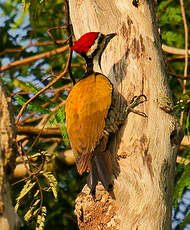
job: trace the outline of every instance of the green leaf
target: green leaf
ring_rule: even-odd
[[[37,208],[38,211],[40,209],[36,207],[39,205],[40,201],[40,199],[37,199],[27,212],[24,217],[25,220],[28,221],[33,217],[35,216],[34,213],[35,209]]]
[[[34,195],[34,198],[37,198],[40,192],[39,188]]]
[[[62,126],[65,122],[65,109],[63,105],[56,113],[52,113],[52,114],[49,119],[46,125],[47,127],[54,126],[58,124],[60,124]]]
[[[173,46],[175,42],[181,40],[181,35],[178,33],[171,31],[164,31],[162,34],[162,39],[166,41],[165,42],[169,45]]]
[[[27,100],[20,95],[18,95],[17,94],[16,99],[20,105],[24,105],[25,104]]]
[[[183,221],[183,222],[176,227],[175,230],[183,230],[186,226],[186,225],[190,223],[190,211],[188,214]]]
[[[64,123],[65,121],[65,107],[63,106],[58,110],[57,115],[59,123]]]
[[[43,156],[48,158],[52,155],[46,151],[40,151],[42,152],[38,152],[30,156],[30,159],[34,160],[34,161],[40,157],[41,158]]]
[[[167,7],[165,13],[164,11],[162,15],[161,13],[160,22],[160,26],[161,26],[165,25],[173,23],[171,24],[174,25],[180,23],[182,20],[181,11],[180,7],[173,7],[169,6],[171,7]]]
[[[48,172],[44,172],[42,173],[45,178],[47,179],[53,194],[55,198],[56,200],[57,198],[57,187],[58,183],[55,177],[52,173]]]
[[[20,200],[24,198],[26,194],[28,194],[32,189],[36,183],[37,182],[31,182],[30,178],[29,180],[27,180],[26,184],[25,184],[16,200],[15,211],[17,211],[19,207],[20,203]]]
[[[21,88],[24,92],[33,92],[35,94],[39,92],[42,89],[35,86],[35,85],[30,82],[25,82],[17,79],[15,80],[14,80],[16,85]],[[48,103],[53,104],[55,105],[55,103],[54,103],[44,94],[40,94],[38,97],[38,99],[42,101],[43,102],[50,102]]]
[[[44,205],[41,209],[41,215],[38,215],[37,218],[37,223],[36,230],[43,230],[44,224],[45,224],[45,220],[47,212],[46,208]]]
[[[65,109],[63,105],[57,112],[56,114],[52,114],[49,119],[46,125],[47,127],[56,126],[54,125],[59,125],[64,141],[64,143],[66,146],[67,148],[69,145],[69,141],[67,131],[65,124]]]
[[[35,101],[33,101],[29,103],[26,109],[32,111],[41,112],[39,113],[48,114],[51,112],[49,110],[42,107],[41,104]],[[17,95],[15,99],[16,99],[21,106],[23,106],[28,100],[21,96],[22,95]]]
[[[46,122],[46,127],[56,126],[58,124],[58,120],[56,114],[52,114],[49,119],[47,123]]]
[[[61,128],[61,132],[63,137],[64,143],[67,149],[69,146],[69,140],[67,130],[64,124],[63,126],[62,124]]]
[[[190,172],[190,163],[186,165],[182,174],[179,180],[178,180],[174,190],[174,198],[173,196],[174,202],[174,206],[177,207],[177,204],[179,200],[181,200],[184,190],[185,189],[188,187],[190,187],[190,176],[189,178]]]
[[[159,4],[158,8],[158,11],[162,11],[168,4],[168,0],[164,1],[163,1]]]
[[[45,114],[49,114],[51,112],[49,110],[42,107],[41,108],[41,104],[40,103],[32,102],[27,106],[28,110],[35,111]]]

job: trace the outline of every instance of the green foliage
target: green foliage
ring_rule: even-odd
[[[167,42],[165,43],[171,46],[175,45],[176,43],[177,40],[178,42],[181,41],[181,42],[183,41],[183,37],[181,36],[182,35],[172,31],[165,31],[162,33],[162,37],[163,41]]]
[[[42,107],[41,108],[41,103],[36,102],[38,101],[34,101],[32,102],[27,106],[27,110],[36,111],[42,113],[46,113],[44,114],[49,113],[50,113],[49,110]],[[17,95],[15,98],[20,105],[24,105],[28,100],[21,96],[22,95]]]
[[[55,199],[57,199],[57,184],[58,184],[56,179],[54,175],[52,173],[48,172],[43,172],[43,175],[47,180],[49,184],[51,190],[53,194]]]
[[[185,41],[184,26],[181,12],[180,1],[171,0],[167,0],[161,1],[158,1],[158,12],[159,23],[161,31],[162,36],[162,40],[164,44],[178,48],[184,49],[185,45]],[[186,94],[183,93],[183,80],[175,77],[171,75],[169,78],[171,90],[173,95],[175,112],[176,116],[180,122],[181,116],[182,111],[183,113],[183,129],[186,136],[190,136],[190,87],[189,80],[187,80],[186,89]],[[190,186],[190,164],[186,165],[182,162],[178,164],[177,163],[175,181],[174,200],[175,212],[179,211],[178,206],[182,199],[184,193]],[[184,72],[184,58],[178,58],[178,55],[167,54],[168,60],[168,71],[171,73],[175,73],[180,76],[183,76]],[[190,10],[189,6],[190,4],[190,0],[184,1],[184,6],[186,17],[188,29],[190,32],[190,23],[189,25],[190,17]],[[185,160],[190,159],[190,146],[185,146],[178,154]],[[189,222],[190,215],[187,212],[183,214],[186,215],[184,221],[178,225],[175,229],[184,229]],[[188,45],[190,48],[190,43]]]
[[[189,212],[181,224],[180,224],[174,229],[177,230],[185,230],[183,229],[187,226],[186,225],[190,223],[190,214]]]
[[[73,211],[74,209],[74,200],[85,182],[84,178],[78,175],[76,168],[65,164],[56,158],[53,150],[50,154],[45,154],[46,162],[43,166],[44,169],[39,171],[38,175],[34,175],[26,180],[24,185],[18,183],[14,188],[13,200],[15,197],[16,203],[16,207],[23,222],[21,229],[33,230],[34,229],[76,230],[77,226]],[[0,3],[1,16],[0,29],[1,38],[0,41],[0,65],[6,65],[12,62],[28,58],[57,48],[48,35],[47,30],[53,27],[59,27],[63,25],[65,20],[65,8],[62,0],[5,0]],[[47,150],[51,149],[52,143],[57,143],[56,152],[64,151],[69,146],[69,142],[65,126],[65,116],[63,102],[67,97],[71,82],[68,75],[64,76],[69,78],[61,79],[48,89],[49,91],[38,96],[35,100],[31,101],[25,110],[21,119],[26,118],[25,123],[19,123],[33,127],[38,126],[43,119],[48,115],[49,119],[44,128],[52,128],[58,126],[61,130],[63,138],[58,140],[39,136],[38,138],[33,136],[27,139],[24,148],[28,153],[31,162],[30,169],[33,173],[39,168],[42,163],[42,159],[40,150]],[[64,68],[67,58],[67,52],[61,54],[33,62],[10,69],[2,74],[2,78],[7,88],[7,92],[12,98],[14,106],[14,115],[17,116],[21,108],[31,97],[50,83]],[[184,29],[179,2],[174,0],[158,0],[158,9],[157,13],[159,21],[163,43],[178,48],[184,49],[185,44],[184,35]],[[181,112],[184,111],[184,119],[183,126],[185,135],[189,135],[190,131],[189,97],[190,93],[189,80],[187,82],[187,91],[184,95],[180,80],[170,75],[169,81],[174,101],[175,113],[179,121]],[[179,203],[184,192],[189,186],[189,165],[178,164],[176,169],[175,188],[175,204]],[[183,75],[184,67],[184,59],[176,59],[174,55],[169,54],[170,61],[168,61],[169,72],[175,72],[176,74]],[[51,32],[55,40],[63,40],[68,38],[65,30],[61,29],[51,30]],[[73,74],[76,79],[80,79],[84,73],[83,69],[75,66],[71,69]],[[190,0],[184,1],[189,31],[190,11]],[[190,146],[186,146],[179,154],[186,159],[190,159]],[[84,64],[84,61],[79,57],[73,56],[72,64]],[[182,222],[177,229],[183,229],[189,221],[189,213]],[[41,206],[41,192],[39,184],[43,190],[43,203]],[[4,52],[8,49],[19,50],[14,52]],[[67,90],[59,90],[63,87],[67,88]],[[16,200],[15,194],[20,194]],[[26,119],[27,116],[32,119]],[[58,178],[58,184],[55,178]]]
[[[167,25],[167,24],[172,25],[170,24],[174,25],[178,25],[181,21],[182,22],[181,10],[179,6],[177,8],[175,7],[170,7],[166,8],[165,12],[164,13],[160,15],[160,26]],[[161,12],[164,9],[161,6],[159,8]]]
[[[36,209],[36,207],[38,207],[40,203],[40,199],[37,199],[32,205],[28,211],[25,215],[24,217],[25,221],[30,221],[32,218],[33,216],[34,218],[39,211],[39,208]],[[38,192],[40,191],[38,190],[37,190]]]
[[[31,204],[26,213],[24,216],[25,221],[30,221],[36,218],[36,230],[42,230],[44,226],[46,218],[47,210],[46,206],[43,206],[43,202],[44,192],[47,192],[52,191],[53,194],[55,199],[57,199],[57,185],[58,185],[57,181],[55,177],[51,172],[45,171],[42,170],[44,167],[45,162],[42,162],[40,166],[40,170],[34,171],[32,169],[30,160],[26,165],[30,165],[29,171],[30,171],[29,177],[25,179],[25,184],[16,200],[15,210],[17,211],[23,203],[21,202],[26,196],[30,197],[30,194],[33,194]],[[51,157],[49,157],[47,152],[42,152],[40,153],[36,153],[30,156],[29,160],[33,159],[37,159],[39,157],[47,157],[46,161],[46,165],[51,159]]]
[[[47,212],[46,207],[43,206],[41,209],[41,215],[38,215],[37,218],[37,225],[36,230],[42,230],[44,226],[45,220],[45,219]]]
[[[64,111],[65,109],[63,105],[62,107],[58,109],[58,111],[54,114],[51,115],[48,121],[47,126],[50,126],[60,124],[64,124],[65,122],[65,111]]]
[[[159,21],[159,25],[161,29],[162,33],[162,38],[165,44],[179,48],[183,48],[184,46],[184,30],[182,20],[181,10],[179,2],[177,2],[172,0],[169,0],[165,1],[159,1],[158,10],[157,15],[158,13]]]
[[[68,136],[65,124],[65,107],[63,106],[58,109],[58,110],[55,114],[53,113],[50,117],[46,125],[46,127],[49,127],[59,125],[61,132],[63,137],[64,143],[67,149],[69,147],[69,143]]]
[[[190,101],[190,97],[189,93],[184,93],[186,94],[182,94],[176,95],[176,101],[177,99],[175,107],[176,112],[184,110],[188,110],[189,105]]]
[[[27,111],[35,111],[43,114],[50,113],[49,109],[43,108],[42,105],[43,104],[47,102],[48,103],[51,105],[56,106],[57,104],[52,102],[45,94],[40,94],[37,99],[30,102],[27,107],[26,110]],[[15,82],[15,85],[19,86],[22,90],[24,92],[33,93],[35,94],[41,90],[41,89],[36,87],[36,86],[29,82],[25,82],[17,79],[17,80],[13,81]],[[16,100],[20,106],[22,106],[27,102],[29,98],[25,97],[26,96],[22,96],[18,94],[15,97]]]
[[[175,186],[174,199],[174,204],[176,208],[179,200],[179,198],[180,200],[185,189],[190,187],[190,181],[189,177],[190,173],[190,162],[189,164],[185,166],[183,171],[180,177]]]
[[[20,193],[16,200],[15,210],[17,211],[20,205],[20,201],[27,195],[29,191],[33,188],[36,183],[37,182],[31,182],[30,178],[28,181],[27,179],[27,181],[23,187],[23,188]]]

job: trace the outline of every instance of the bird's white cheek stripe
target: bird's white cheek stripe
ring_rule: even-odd
[[[94,43],[90,48],[86,54],[87,54],[87,56],[93,55],[91,54],[97,49],[99,40],[101,36],[101,33],[99,33],[97,38],[96,39]]]

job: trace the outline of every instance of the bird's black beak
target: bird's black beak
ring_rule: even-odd
[[[107,35],[106,36],[106,41],[108,42],[114,37],[118,34],[116,33],[112,33]]]

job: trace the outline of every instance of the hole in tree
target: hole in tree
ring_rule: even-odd
[[[133,0],[132,4],[136,7],[138,8],[139,4],[139,0]]]
[[[108,187],[108,191],[112,191],[113,189],[113,184],[109,184]]]

